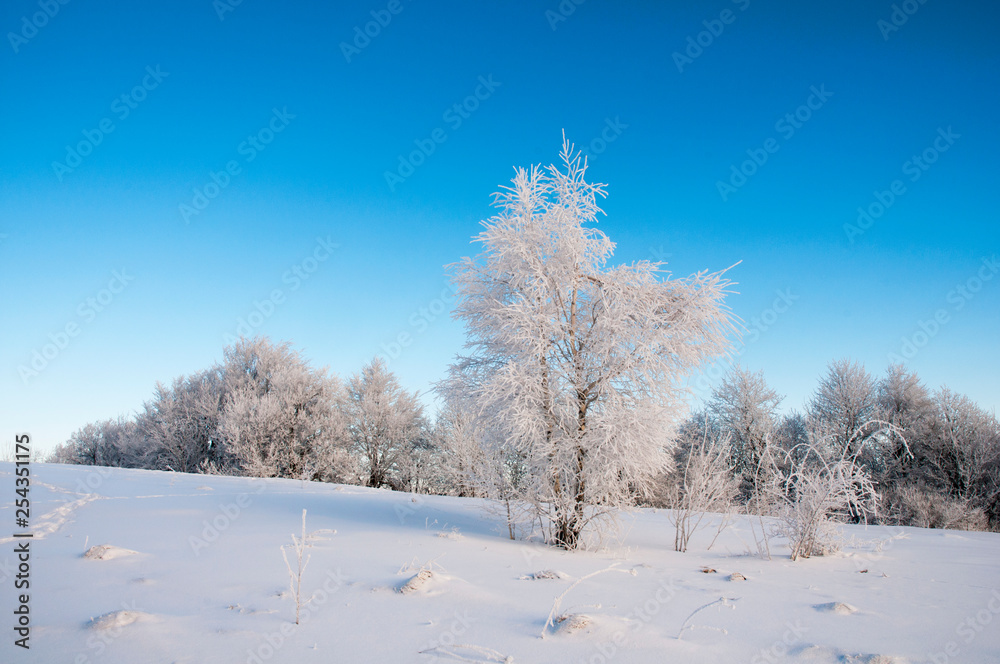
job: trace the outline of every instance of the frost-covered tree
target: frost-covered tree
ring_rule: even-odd
[[[774,434],[774,443],[779,449],[787,451],[808,443],[809,430],[806,416],[799,412],[793,411],[784,415],[780,420]]]
[[[832,447],[831,454],[839,456],[857,457],[863,465],[872,466],[884,463],[879,445],[886,440],[884,435],[886,423],[881,420],[878,405],[878,386],[873,376],[860,364],[850,360],[845,359],[831,362],[809,405],[809,416],[814,438]]]
[[[898,482],[914,468],[913,447],[927,439],[934,414],[934,405],[930,393],[915,373],[907,371],[901,364],[891,364],[878,384],[877,395],[879,418],[894,428],[898,434],[892,437],[886,457],[886,467],[882,483],[889,484]]]
[[[481,497],[485,495],[480,480],[482,465],[486,456],[485,444],[472,416],[456,403],[446,403],[438,415],[435,425],[435,435],[440,451],[438,470],[440,482],[446,493],[463,497]]]
[[[442,488],[438,481],[440,458],[441,451],[429,425],[425,421],[421,428],[421,434],[412,441],[409,447],[396,464],[397,468],[395,478],[389,484],[397,490],[415,493],[432,493],[441,492]]]
[[[997,491],[995,469],[1000,457],[1000,425],[994,415],[981,408],[964,395],[943,388],[934,395],[934,414],[927,437],[917,448],[918,462],[927,480],[955,498],[972,501],[985,506]]]
[[[818,453],[830,458],[850,459],[868,479],[885,477],[891,467],[893,442],[900,439],[898,428],[883,419],[883,413],[879,406],[879,389],[877,381],[858,363],[845,358],[831,363],[809,405],[810,438]],[[865,518],[861,504],[852,506],[854,521],[859,522]]]
[[[684,412],[683,379],[702,363],[725,352],[735,326],[723,303],[728,283],[721,273],[699,273],[687,278],[672,278],[659,263],[644,261],[609,268],[614,243],[593,225],[600,211],[596,199],[605,195],[604,186],[585,181],[586,162],[564,141],[560,165],[517,170],[512,186],[495,195],[499,213],[483,224],[484,229],[475,239],[484,249],[476,259],[466,258],[451,267],[458,297],[454,316],[465,324],[468,354],[459,357],[442,389],[470,397],[478,421],[487,423],[526,460],[530,481],[526,495],[551,525],[551,542],[570,549],[579,545],[582,532],[596,513],[632,504],[637,496],[651,494],[654,479],[668,464],[672,435]]]
[[[170,387],[157,383],[153,398],[145,404],[143,412],[137,417],[136,426],[143,441],[148,459],[147,467],[180,472],[197,472],[210,464],[219,465],[222,461],[218,430],[220,412],[224,402],[224,381],[221,367],[215,367],[189,376],[175,379]]]
[[[53,454],[53,461],[60,463],[116,467],[143,467],[142,450],[137,440],[135,423],[123,417],[92,423],[88,423],[73,433],[67,442],[57,447]]]
[[[382,359],[377,357],[349,379],[344,407],[351,446],[361,463],[367,486],[373,487],[412,488],[403,486],[412,483],[412,478],[406,478],[407,470],[417,471],[413,456],[421,451],[428,437],[428,426],[417,393],[404,390],[395,375],[390,372]]]
[[[721,383],[714,391],[707,407],[709,415],[723,434],[729,437],[735,471],[743,478],[742,492],[745,498],[752,495],[756,485],[756,478],[765,449],[774,435],[778,424],[778,407],[783,398],[766,384],[762,371],[754,373],[740,366],[735,366],[723,379]]]
[[[336,406],[343,388],[335,376],[328,375],[325,369],[315,370],[287,343],[273,344],[266,338],[242,339],[225,350],[224,371],[226,399],[220,417],[219,430],[226,447],[225,451],[235,462],[237,473],[257,477],[281,477],[312,480],[331,479],[346,441],[344,423]]]

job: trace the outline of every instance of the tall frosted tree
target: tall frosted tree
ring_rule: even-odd
[[[442,485],[448,492],[465,497],[475,497],[489,495],[483,486],[482,478],[486,447],[472,417],[459,406],[453,403],[446,403],[438,415],[435,428],[435,435],[441,450],[439,470]]]
[[[986,505],[991,497],[995,500],[998,489],[997,465],[1000,460],[1000,426],[995,415],[981,408],[967,397],[943,387],[934,394],[934,415],[927,438],[917,449],[921,468],[928,481],[944,489],[948,494],[963,500],[973,499],[976,504]]]
[[[887,458],[886,480],[895,482],[899,480],[914,468],[913,446],[918,446],[929,438],[931,425],[934,420],[934,403],[932,397],[915,372],[907,371],[901,364],[892,364],[888,368],[884,376],[879,382],[877,395],[881,419],[894,426],[899,434],[893,438]]]
[[[832,455],[838,456],[846,452],[847,456],[857,458],[868,472],[878,475],[885,473],[889,444],[898,428],[883,419],[884,414],[879,406],[879,389],[877,381],[860,363],[847,359],[842,359],[830,363],[809,405],[810,424],[815,439],[827,447]]]
[[[632,504],[637,496],[651,494],[654,478],[668,466],[673,433],[685,410],[683,378],[705,361],[725,352],[734,325],[724,302],[728,283],[723,274],[702,272],[686,278],[671,278],[660,263],[641,261],[628,265],[608,266],[615,244],[594,226],[605,186],[585,181],[586,161],[564,140],[560,165],[517,170],[511,186],[494,195],[498,214],[483,223],[484,229],[475,239],[484,251],[452,266],[457,293],[455,317],[467,327],[467,354],[459,357],[442,389],[471,400],[477,420],[501,434],[490,438],[514,447],[527,462],[529,476],[524,496],[548,521],[552,543],[569,549],[579,545],[582,532],[598,513]]]
[[[708,408],[710,414],[723,434],[730,437],[734,469],[743,479],[743,490],[745,498],[751,496],[756,489],[757,475],[761,468],[761,462],[778,426],[778,408],[783,398],[766,384],[762,371],[754,373],[741,366],[735,366],[725,377],[720,385],[713,392]]]
[[[414,488],[415,479],[412,475],[420,470],[416,465],[418,457],[428,438],[428,426],[417,393],[406,391],[381,358],[377,357],[348,380],[344,408],[347,420],[348,434],[354,452],[360,460],[369,487]]]

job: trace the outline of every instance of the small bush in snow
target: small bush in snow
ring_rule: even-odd
[[[667,499],[667,504],[671,509],[669,518],[675,524],[675,551],[686,552],[691,536],[702,527],[707,512],[723,512],[717,535],[731,520],[731,507],[738,491],[737,480],[734,476],[730,442],[730,438],[726,435],[720,439],[709,440],[707,431],[699,444],[695,444],[688,452],[682,468],[676,471],[677,476]]]
[[[969,501],[951,497],[923,486],[908,485],[896,488],[888,497],[889,508],[891,512],[890,519],[898,524],[921,527],[980,531],[988,529],[988,518],[983,510],[972,506]]]
[[[846,450],[831,459],[813,445],[789,451],[780,465],[771,456],[767,461],[772,467],[772,480],[763,488],[770,502],[775,505],[778,518],[777,533],[787,537],[792,560],[831,553],[840,548],[841,533],[836,521],[845,519],[864,518],[874,513],[878,497],[874,484],[858,463],[857,454],[849,457]]]

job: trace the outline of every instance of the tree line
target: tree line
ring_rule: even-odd
[[[728,451],[725,466],[735,483],[732,499],[741,506],[753,505],[767,489],[766,484],[804,453],[817,453],[825,459],[850,458],[862,478],[871,484],[873,502],[867,515],[848,509],[845,520],[859,522],[863,517],[876,522],[939,528],[1000,530],[1000,427],[995,412],[986,411],[967,397],[943,387],[932,392],[915,373],[898,364],[891,364],[880,377],[869,373],[860,363],[845,359],[830,363],[803,412],[780,413],[779,408],[783,398],[767,385],[763,375],[738,366],[722,379],[704,408],[687,419],[681,430],[675,453],[678,462],[673,473],[703,440],[722,441]]]
[[[379,357],[344,382],[324,368],[312,368],[289,343],[274,343],[263,336],[251,339],[243,338],[225,348],[223,362],[201,372],[177,378],[169,385],[157,384],[153,396],[136,415],[87,424],[55,449],[51,459],[57,462],[187,472],[348,483],[420,492],[428,491],[425,457],[433,447],[433,428],[416,393],[404,390]]]
[[[51,462],[332,482],[436,494],[495,498],[513,509],[529,476],[528,459],[507,442],[492,445],[476,427],[468,402],[448,401],[434,419],[427,416],[417,393],[406,391],[378,357],[344,381],[326,370],[312,368],[289,344],[246,338],[225,349],[222,364],[156,387],[152,397],[136,415],[87,424],[54,450]],[[831,363],[804,411],[781,412],[782,397],[767,385],[763,374],[737,366],[722,378],[705,405],[683,420],[670,451],[674,461],[636,501],[644,505],[670,507],[683,497],[686,461],[707,442],[716,455],[713,473],[721,469],[733,483],[709,509],[750,508],[767,480],[761,472],[767,460],[818,442],[829,455],[849,452],[874,482],[880,500],[873,515],[878,522],[927,527],[1000,530],[1000,424],[995,416],[964,396],[943,387],[931,392],[917,376],[900,365],[892,365],[878,377],[854,361],[842,360]]]

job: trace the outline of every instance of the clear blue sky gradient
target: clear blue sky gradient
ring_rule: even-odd
[[[595,151],[590,174],[610,186],[600,227],[617,243],[616,262],[662,257],[678,275],[740,263],[730,274],[739,285],[730,305],[752,330],[739,361],[763,371],[791,408],[802,408],[829,360],[850,355],[880,374],[907,337],[916,344],[906,361],[932,388],[946,384],[993,410],[1000,402],[1000,277],[983,260],[1000,253],[997,174],[1000,7],[993,1],[897,3],[915,11],[892,32],[893,2],[585,2],[563,17],[558,2],[399,2],[324,3],[245,0],[221,17],[213,1],[69,2],[35,31],[23,24],[41,11],[37,0],[9,0],[0,11],[3,148],[0,152],[0,288],[3,316],[0,436],[27,431],[47,450],[87,422],[137,411],[156,383],[212,365],[243,318],[255,332],[294,343],[310,360],[346,376],[408,334],[390,365],[408,388],[428,391],[463,345],[463,330],[448,317],[445,265],[478,250],[468,242],[491,212],[489,195],[510,180],[512,167],[556,160],[562,133]],[[419,143],[435,148],[402,182],[385,180]],[[373,19],[392,19],[347,59],[341,46]],[[97,130],[104,134],[70,172],[53,166]],[[844,229],[857,222],[859,206],[878,212],[898,179],[893,201],[858,234]],[[52,338],[65,342],[36,375],[21,375]],[[180,206],[197,204],[195,189],[215,195],[203,210],[184,218]],[[729,177],[742,166],[753,173],[743,182]],[[907,163],[927,150],[934,164]],[[797,298],[772,309],[780,291]],[[316,238],[339,245],[331,254]]]

